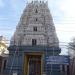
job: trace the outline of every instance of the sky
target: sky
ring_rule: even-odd
[[[68,42],[70,42],[73,37],[75,37],[75,0],[48,0],[48,1],[48,5],[53,18],[54,24],[56,28],[56,32],[60,43],[60,46],[63,47],[64,50],[62,50],[62,53],[67,53],[63,51],[65,50],[66,51],[67,51],[65,47]],[[14,33],[15,30],[20,18],[22,13],[23,13],[23,9],[24,10],[27,3],[27,0],[0,0],[0,35],[1,35],[5,36],[8,41],[10,41],[10,39]],[[31,0],[28,0],[29,3]],[[46,1],[47,1],[47,0],[44,0]]]

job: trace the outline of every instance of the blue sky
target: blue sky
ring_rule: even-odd
[[[53,17],[53,19],[56,29],[57,35],[59,39],[60,42],[66,42],[64,43],[60,43],[62,44],[66,44],[67,41],[68,43],[71,39],[71,38],[75,36],[75,1],[73,0],[48,0],[48,1],[48,5],[51,13]],[[8,41],[9,39],[10,41],[10,39],[14,32],[19,21],[21,15],[26,5],[27,1],[25,0],[0,0],[0,35],[2,35],[6,37]],[[28,0],[29,3],[31,0]],[[46,1],[47,1],[47,0],[44,0]]]
[[[0,35],[3,35],[8,38],[8,41],[10,39],[12,34],[13,34],[15,29],[16,29],[16,26],[18,22],[22,12],[25,6],[25,4],[24,0],[8,0],[10,1],[6,0],[0,0]]]

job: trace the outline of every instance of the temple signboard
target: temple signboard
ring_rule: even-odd
[[[69,64],[69,56],[46,56],[46,63],[47,65],[52,64],[67,64],[65,65]]]

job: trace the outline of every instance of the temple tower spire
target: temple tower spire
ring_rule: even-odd
[[[23,12],[23,13],[18,24],[16,28],[16,30],[14,34],[14,36],[11,41],[11,45],[22,45],[24,46],[29,45],[33,45],[33,43],[36,43],[36,45],[45,45],[45,46],[47,45],[51,47],[57,47],[59,46],[59,42],[57,36],[55,28],[52,17],[50,11],[46,2],[42,1],[35,0],[33,1],[27,5]]]

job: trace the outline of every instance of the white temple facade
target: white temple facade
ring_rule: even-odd
[[[50,11],[48,7],[48,4],[46,2],[40,1],[34,1],[30,3],[29,3],[24,10],[19,22],[16,28],[16,30],[13,37],[12,36],[11,43],[9,44],[14,45],[18,45],[16,46],[20,45],[24,46],[33,45],[46,45],[46,46],[48,45],[50,47],[57,47],[59,46],[59,42],[57,36],[55,28],[52,17]]]

